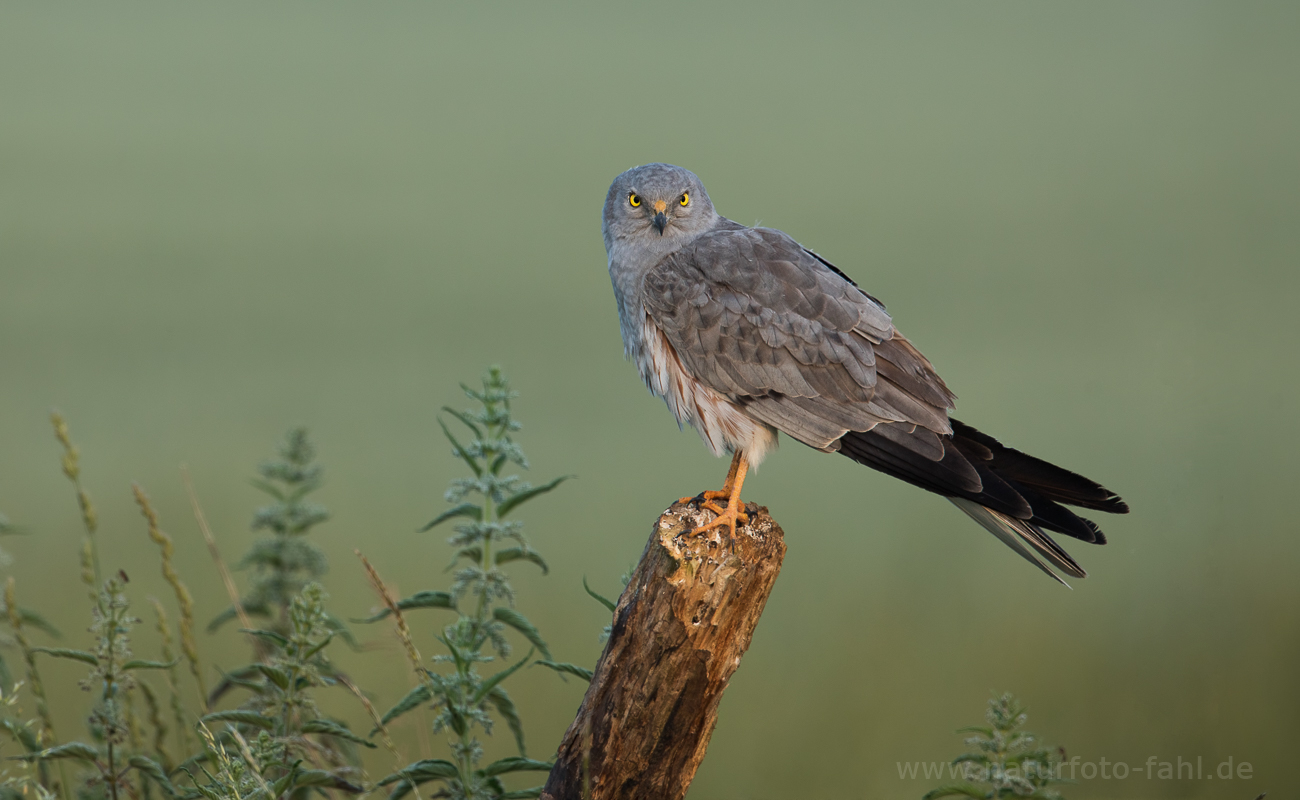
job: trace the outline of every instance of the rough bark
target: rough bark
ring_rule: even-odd
[[[745,652],[781,566],[785,550],[782,531],[765,509],[749,504],[750,523],[737,527],[734,538],[725,526],[697,534],[692,531],[715,516],[690,504],[676,503],[657,520],[636,572],[617,603],[611,635],[574,721],[566,733],[541,798],[545,800],[676,800],[683,798],[704,755],[715,725],[721,696]]]

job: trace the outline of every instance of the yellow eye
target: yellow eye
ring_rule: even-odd
[[[639,207],[641,203],[641,198],[635,193],[630,193],[629,196],[629,202],[632,207]]]
[[[690,198],[688,193],[683,193],[680,200],[680,204],[683,206],[687,206]]]

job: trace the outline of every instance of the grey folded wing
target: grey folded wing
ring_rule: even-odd
[[[928,361],[896,330],[884,307],[832,266],[778,230],[736,227],[720,229],[702,236],[660,263],[645,276],[643,287],[647,312],[669,341],[690,377],[737,402],[751,415],[802,442],[822,450],[837,450],[841,436],[850,431],[869,431],[884,423],[906,437],[909,447],[941,459],[945,447],[938,437],[951,431],[947,413],[955,399]]]

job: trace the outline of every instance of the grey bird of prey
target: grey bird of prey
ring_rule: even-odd
[[[1107,541],[1098,526],[1061,505],[1125,514],[1129,508],[1117,495],[1089,479],[1011,448],[948,415],[956,399],[929,362],[896,328],[885,307],[835,266],[779,230],[744,226],[718,215],[697,175],[681,167],[657,163],[629,169],[613,180],[604,203],[602,229],[625,349],[652,393],[663,398],[680,424],[692,424],[715,455],[732,452],[732,463],[722,490],[701,493],[703,504],[718,515],[706,528],[746,521],[740,494],[746,473],[776,447],[778,431],[817,450],[841,455],[944,497],[1026,559],[1063,584],[1058,572],[1081,578],[1087,573],[1046,532],[1052,531],[1099,545]]]

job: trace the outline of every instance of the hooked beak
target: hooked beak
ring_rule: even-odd
[[[652,223],[661,236],[662,236],[668,220],[666,213],[667,205],[665,201],[661,199],[654,202],[653,208],[656,213],[652,219]]]

